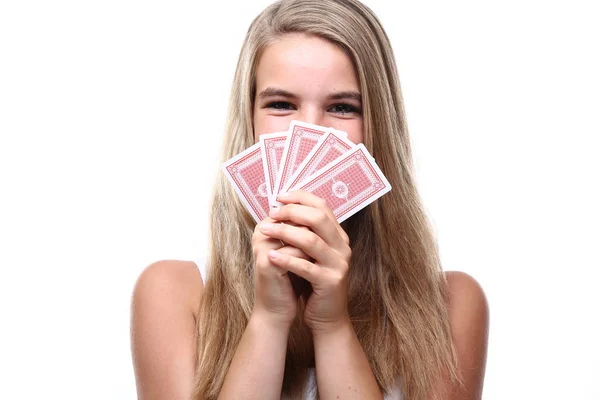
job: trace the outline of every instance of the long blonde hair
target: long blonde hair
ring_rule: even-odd
[[[344,227],[350,237],[352,251],[348,307],[353,325],[381,390],[390,390],[399,377],[405,399],[423,399],[443,375],[461,381],[449,325],[446,281],[439,262],[437,246],[414,183],[410,145],[402,97],[393,52],[386,34],[373,12],[357,0],[283,0],[269,6],[251,24],[240,54],[233,85],[224,145],[223,160],[229,159],[254,143],[252,116],[257,63],[263,51],[273,40],[290,33],[313,35],[327,40],[343,49],[352,60],[358,77],[363,107],[364,143],[393,187],[392,191],[345,222]],[[238,199],[229,182],[220,174],[213,195],[211,222],[211,249],[207,267],[208,276],[200,306],[197,324],[197,365],[193,400],[216,399],[252,311],[254,300],[254,262],[252,254],[251,239],[255,223]],[[300,309],[289,335],[282,392],[294,398],[303,398],[310,363],[314,360],[311,334],[302,322],[302,312],[306,298],[300,297]]]

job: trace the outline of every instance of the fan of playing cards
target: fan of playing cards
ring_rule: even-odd
[[[276,200],[278,194],[295,190],[304,190],[324,199],[340,223],[379,198],[391,190],[391,186],[363,144],[356,145],[347,139],[346,132],[298,121],[292,121],[287,132],[274,133],[260,135],[260,141],[223,164],[223,171],[233,185],[239,197],[257,223],[267,217],[270,208],[283,205]]]

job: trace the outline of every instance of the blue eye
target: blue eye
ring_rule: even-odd
[[[330,110],[335,113],[344,114],[355,113],[359,113],[359,109],[349,104],[343,103],[339,103],[341,104],[336,104],[331,107]]]

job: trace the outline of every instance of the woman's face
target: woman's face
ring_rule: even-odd
[[[264,51],[258,63],[256,74],[256,96],[254,100],[253,121],[256,143],[260,134],[287,131],[290,121],[297,120],[327,127],[331,127],[348,133],[348,139],[355,143],[361,143],[363,139],[363,126],[361,96],[355,70],[349,57],[340,49],[329,42],[317,37],[298,34],[285,36],[269,45]]]

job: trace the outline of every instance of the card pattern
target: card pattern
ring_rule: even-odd
[[[301,190],[309,192],[325,200],[339,222],[343,221],[351,216],[391,190],[391,186],[363,144],[356,145],[348,140],[345,132],[292,120],[289,131],[261,135],[258,142],[223,164],[222,169],[233,186],[238,196],[257,223],[266,218],[270,208],[284,205],[276,201],[277,188],[285,188],[286,191]]]
[[[315,172],[319,170],[355,146],[349,140],[342,136],[338,136],[332,131],[323,136],[321,139],[294,173],[287,184],[284,186],[283,191],[286,191],[302,182],[309,177]]]
[[[389,184],[381,172],[376,166],[362,145],[359,145],[356,150],[342,156],[318,172],[306,182],[292,189],[308,191],[325,200],[340,223],[390,190]]]
[[[225,168],[239,196],[249,209],[257,223],[266,218],[269,209],[268,196],[264,174],[260,146],[255,149],[234,162],[226,166]]]

